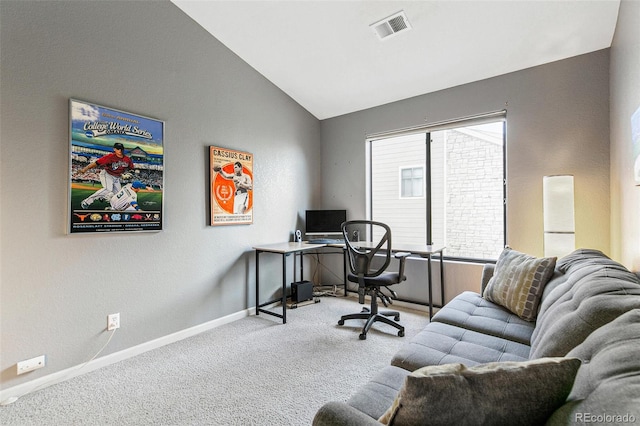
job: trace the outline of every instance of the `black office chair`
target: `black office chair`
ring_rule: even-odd
[[[364,307],[361,312],[342,316],[337,324],[344,325],[345,320],[356,319],[366,319],[366,323],[359,336],[361,340],[365,340],[368,332],[374,322],[381,321],[398,329],[398,336],[404,337],[404,327],[398,323],[401,314],[397,311],[378,311],[378,297],[386,307],[392,303],[392,299],[398,298],[396,293],[387,287],[405,281],[404,268],[406,258],[411,253],[396,253],[395,257],[399,259],[399,272],[385,272],[391,262],[392,248],[391,231],[388,225],[380,222],[365,220],[351,220],[343,223],[341,227],[345,241],[350,272],[347,278],[350,282],[358,283],[359,303],[364,304],[365,293],[371,297],[370,309]],[[369,241],[357,241],[359,236],[368,232],[370,236]],[[383,286],[389,291],[389,296],[380,291]],[[377,258],[374,263],[375,255],[382,255]],[[381,262],[381,266],[374,266]],[[388,318],[394,316],[394,320]]]

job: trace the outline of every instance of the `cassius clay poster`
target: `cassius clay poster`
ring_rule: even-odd
[[[69,232],[73,234],[84,233],[141,231],[161,231],[163,222],[164,154],[163,148],[164,122],[154,119],[70,98],[70,139]]]
[[[211,214],[211,225],[251,224],[253,220],[253,155],[247,152],[238,151],[219,147],[210,146]]]

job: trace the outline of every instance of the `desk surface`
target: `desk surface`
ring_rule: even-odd
[[[281,242],[283,243],[278,243],[254,246],[253,249],[258,251],[278,253],[284,254],[316,249],[323,247],[344,247],[344,244],[337,244],[333,243],[327,244],[313,244],[305,242]],[[418,255],[430,255],[440,253],[442,253],[446,246],[412,244],[393,244],[393,251],[400,252],[409,252]],[[374,245],[374,243],[363,241],[361,241],[356,244],[365,247]]]
[[[409,252],[413,254],[420,255],[430,255],[440,253],[447,247],[443,246],[431,245],[411,244],[407,244],[402,243],[398,244],[393,244],[392,251],[397,252]],[[354,243],[354,245],[366,248],[375,247],[375,243],[364,241]]]
[[[284,242],[280,243],[276,243],[263,245],[257,245],[252,248],[257,251],[279,253],[284,254],[298,252],[302,251],[315,249],[328,246],[328,244],[311,244],[303,242]]]

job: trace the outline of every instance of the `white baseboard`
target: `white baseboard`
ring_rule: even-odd
[[[95,370],[141,354],[148,351],[188,338],[223,325],[243,318],[255,313],[255,308],[251,308],[192,327],[124,350],[101,357],[87,363],[80,364],[6,389],[0,390],[0,405],[7,405],[27,394],[90,372]]]

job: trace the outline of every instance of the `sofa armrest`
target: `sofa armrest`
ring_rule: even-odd
[[[482,273],[481,284],[481,294],[483,294],[486,286],[493,275],[495,268],[495,264],[488,263],[484,265]]]
[[[320,408],[313,419],[313,426],[336,426],[351,425],[374,426],[380,426],[381,424],[377,420],[370,417],[366,414],[347,404],[342,402],[333,401],[328,403],[327,403]]]

